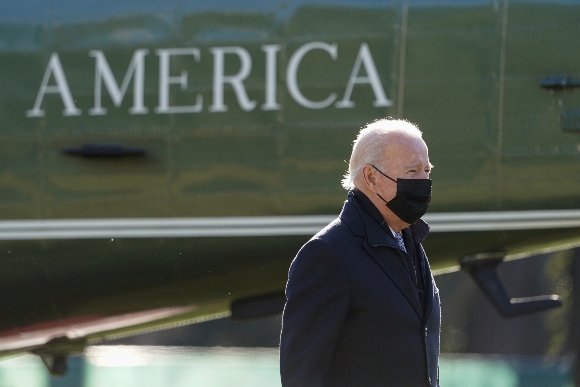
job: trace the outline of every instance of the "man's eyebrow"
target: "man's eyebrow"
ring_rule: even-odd
[[[412,164],[407,164],[405,167],[405,169],[417,168],[422,164],[420,163],[410,163]],[[430,169],[435,168],[433,167],[435,166],[430,163],[426,166]]]

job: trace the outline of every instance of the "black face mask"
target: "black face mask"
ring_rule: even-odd
[[[384,176],[397,183],[397,192],[395,197],[388,202],[377,193],[377,194],[386,204],[389,209],[402,220],[407,223],[412,224],[421,218],[426,212],[429,206],[431,200],[432,184],[432,179],[400,179],[395,180],[390,177],[371,164],[376,170]]]

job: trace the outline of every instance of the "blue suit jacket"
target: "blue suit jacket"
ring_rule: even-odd
[[[426,280],[425,308],[422,310],[414,283],[403,261],[406,257],[392,236],[386,233],[354,196],[350,194],[339,217],[322,230],[301,248],[291,265],[286,290],[287,300],[283,316],[280,349],[281,378],[283,387],[298,386],[438,386],[438,368],[440,325],[440,304],[438,290],[433,279],[421,242],[428,232],[428,227],[422,220],[404,230],[406,241],[412,240],[415,249],[423,261]]]

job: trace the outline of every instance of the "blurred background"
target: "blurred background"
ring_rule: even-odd
[[[580,248],[543,254],[520,260],[509,261],[499,267],[499,274],[511,297],[556,293],[564,299],[564,306],[557,310],[509,319],[502,318],[464,272],[453,272],[437,276],[436,281],[440,290],[442,306],[442,320],[440,381],[442,386],[527,386],[550,386],[565,387],[580,386],[580,367],[578,363],[580,347]],[[21,356],[0,362],[0,387],[35,386],[57,387],[72,386],[137,386],[141,387],[180,386],[279,386],[278,345],[281,315],[246,321],[233,321],[229,318],[210,321],[111,341],[87,348],[85,355],[69,358],[69,373],[63,378],[51,378],[38,358],[31,356]]]

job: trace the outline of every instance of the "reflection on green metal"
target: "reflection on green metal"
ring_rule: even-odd
[[[507,364],[501,361],[487,360],[463,359],[454,359],[445,362],[446,367],[441,367],[440,372],[440,379],[445,385],[454,386],[489,387],[495,386],[510,387],[515,387],[519,385],[517,372]]]
[[[30,386],[33,387],[48,387],[50,382],[48,374],[41,361],[38,357],[30,355],[25,355],[0,362],[0,386],[5,387]]]
[[[0,362],[0,387],[26,386],[33,387],[118,387],[200,386],[209,387],[234,386],[239,387],[250,386],[279,387],[278,349],[274,348],[205,348],[126,346],[94,346],[88,348],[84,357],[71,358],[69,362],[70,371],[64,378],[49,378],[39,358],[27,355]],[[443,355],[440,364],[440,381],[442,386],[451,387],[538,387],[542,386],[573,387],[571,376],[571,363],[566,359],[553,359],[548,361],[532,357],[528,358],[499,356],[457,356]]]
[[[87,357],[85,387],[114,386],[233,386],[279,386],[278,355],[277,349],[231,349],[219,348],[195,349],[147,347],[143,348],[131,346],[111,347],[89,347]]]

